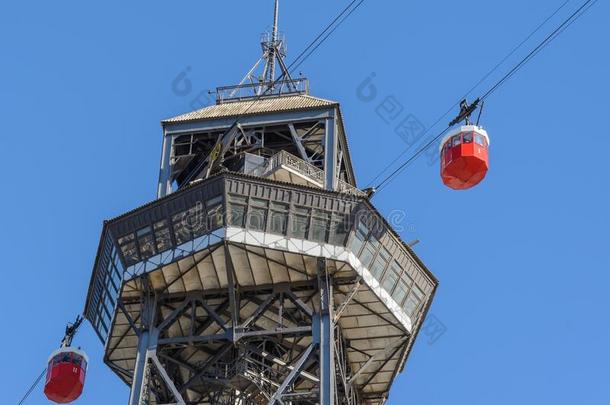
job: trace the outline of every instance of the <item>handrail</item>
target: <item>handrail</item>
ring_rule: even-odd
[[[282,166],[285,166],[306,177],[321,187],[323,187],[325,180],[325,175],[324,171],[296,156],[283,150],[270,157],[264,174],[267,174]],[[362,191],[350,184],[340,179],[337,179],[337,184],[336,191],[360,197],[365,197],[366,193]]]
[[[296,94],[309,94],[309,82],[307,78],[298,78],[292,79],[280,80],[272,82],[249,83],[239,85],[220,87],[216,88],[216,101],[218,105],[224,102],[239,101],[268,96],[272,96]]]

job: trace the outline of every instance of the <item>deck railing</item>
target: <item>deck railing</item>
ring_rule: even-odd
[[[324,171],[309,163],[285,151],[281,151],[272,156],[269,160],[265,173],[270,173],[280,167],[283,166],[287,167],[304,176],[321,187],[323,187],[325,182],[325,175]],[[360,197],[365,197],[367,194],[352,185],[340,179],[338,179],[336,191]]]
[[[273,82],[249,83],[240,85],[221,87],[216,88],[216,100],[217,104],[221,104],[227,102],[246,100],[256,98],[270,96],[304,94],[309,94],[309,82],[307,78],[297,78],[295,79],[280,80]]]

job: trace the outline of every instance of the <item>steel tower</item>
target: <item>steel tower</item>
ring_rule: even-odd
[[[277,29],[277,0],[272,34],[263,38],[263,75],[255,77],[258,62],[239,85],[217,89],[217,104],[163,121],[163,145],[158,190],[158,199],[104,223],[84,312],[105,346],[105,362],[131,389],[129,404],[384,404],[395,376],[402,370],[437,287],[437,280],[372,205],[367,194],[357,188],[339,103],[310,96],[306,78],[291,79],[283,60],[285,51]],[[279,81],[275,75],[276,63],[282,72]]]

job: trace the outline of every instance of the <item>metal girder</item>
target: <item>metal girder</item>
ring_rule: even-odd
[[[406,336],[392,342],[385,348],[379,351],[372,356],[349,378],[349,382],[352,383],[367,369],[371,366],[373,362],[382,358],[389,355],[395,348],[401,345],[406,342],[410,337]]]
[[[302,143],[302,139],[298,134],[294,126],[295,125],[291,123],[287,126],[289,127],[291,136],[296,147],[302,159],[309,162],[310,160]]]
[[[184,400],[181,395],[178,391],[173,382],[170,378],[162,364],[160,362],[156,354],[156,352],[151,350],[149,353],[149,356],[158,371],[162,377],[165,383],[170,390],[176,401],[176,405],[186,405]]]
[[[314,342],[318,343],[319,347],[319,373],[320,377],[319,394],[319,401],[320,405],[331,405],[335,403],[335,377],[336,375],[334,361],[334,324],[332,320],[332,287],[327,269],[325,258],[318,258],[318,284],[320,313],[314,316]]]
[[[262,357],[271,359],[271,361],[292,371],[294,368],[294,366],[289,364],[282,360],[274,356],[269,353],[259,349],[251,345],[246,348],[253,352],[257,353]],[[315,383],[319,383],[319,378],[312,374],[301,370],[300,375],[309,380]]]
[[[334,109],[331,115],[332,116],[326,119],[325,128],[324,148],[325,160],[324,166],[325,176],[325,189],[330,190],[336,190],[339,170],[337,166],[338,161],[337,158],[338,149],[337,133],[336,112]]]
[[[164,129],[162,150],[157,193],[157,198],[161,198],[172,192],[171,187],[171,178],[172,172],[171,161],[171,157],[173,153],[173,137],[167,135]]]
[[[292,384],[297,375],[299,374],[306,361],[308,360],[315,346],[314,344],[311,344],[301,356],[295,364],[294,364],[290,373],[283,382],[271,399],[269,400],[268,405],[273,405],[278,402],[283,403],[281,399],[287,387]]]
[[[346,298],[340,305],[337,309],[333,318],[335,323],[337,322],[352,300],[357,293],[361,286],[362,281],[360,277],[355,284],[353,288]]]
[[[142,363],[141,371],[137,366],[132,395],[138,398],[156,398],[157,403],[176,401],[177,404],[224,403],[248,405],[264,402],[271,404],[302,404],[316,402],[322,405],[336,405],[340,400],[347,405],[356,405],[357,391],[352,386],[345,352],[348,346],[335,320],[340,318],[342,308],[349,304],[358,289],[353,286],[343,302],[337,305],[334,301],[333,285],[356,285],[359,281],[356,277],[348,283],[342,278],[334,280],[324,258],[319,258],[317,277],[307,282],[275,284],[263,289],[241,289],[235,280],[228,280],[229,288],[220,289],[216,292],[192,291],[184,295],[166,293],[142,295],[141,317],[142,331],[138,339],[140,354],[136,363]],[[230,258],[225,262],[228,277],[233,270]],[[372,356],[359,373],[373,362]],[[141,405],[132,399],[129,405]],[[136,302],[128,301],[131,309]]]

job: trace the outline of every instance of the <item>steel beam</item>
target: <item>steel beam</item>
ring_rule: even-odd
[[[288,126],[294,143],[302,159],[308,162],[310,161],[310,160],[302,143],[302,139],[298,134],[294,126],[291,122]]]
[[[327,270],[325,258],[318,258],[317,267],[318,267],[319,303],[319,313],[314,316],[314,342],[319,343],[319,373],[320,377],[319,396],[319,401],[320,405],[335,405],[335,388],[336,384],[335,380],[334,349],[334,326],[332,314],[332,284],[330,281],[330,276]]]
[[[143,399],[146,395],[146,378],[148,371],[148,350],[152,347],[156,347],[158,334],[153,328],[156,309],[156,301],[149,291],[149,281],[145,276],[141,280],[142,285],[141,304],[141,323],[140,334],[138,338],[138,349],[132,382],[129,405],[141,405]]]
[[[164,129],[163,145],[162,150],[160,167],[157,194],[157,198],[161,198],[172,192],[171,185],[171,161],[173,137],[168,135]]]
[[[149,356],[163,380],[176,400],[176,405],[186,405],[184,400],[181,395],[178,391],[173,382],[160,362],[156,354],[156,346],[154,350],[149,350]]]
[[[274,405],[278,402],[283,403],[281,399],[287,387],[292,384],[296,377],[300,374],[301,370],[311,354],[316,344],[311,344],[292,367],[293,367],[289,374],[275,393],[271,398],[268,403],[268,405]]]

